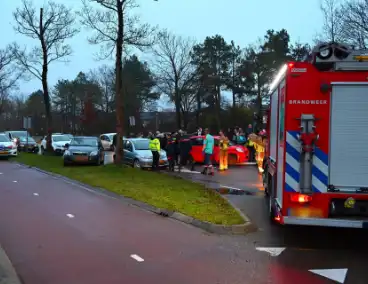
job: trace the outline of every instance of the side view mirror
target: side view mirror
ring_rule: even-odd
[[[70,143],[66,143],[64,147],[67,149],[68,149],[70,145],[68,144]]]

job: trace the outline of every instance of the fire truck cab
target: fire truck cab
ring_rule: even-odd
[[[274,222],[287,225],[303,225],[337,227],[368,228],[368,133],[367,129],[368,125],[368,50],[357,50],[343,44],[327,43],[316,46],[304,62],[289,62],[283,66],[270,87],[270,107],[268,113],[267,127],[268,143],[264,165],[263,177],[266,195],[268,199],[270,219]]]

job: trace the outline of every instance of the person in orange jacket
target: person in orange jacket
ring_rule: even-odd
[[[228,168],[228,153],[229,141],[228,137],[226,137],[223,131],[220,131],[219,133],[220,137],[219,144],[220,148],[219,157],[219,169],[220,171],[229,169]]]

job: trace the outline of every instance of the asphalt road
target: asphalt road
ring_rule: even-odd
[[[188,284],[241,283],[295,283],[283,281],[284,273],[275,275],[272,269],[275,265],[267,254],[257,251],[252,243],[245,238],[223,237],[208,234],[196,228],[166,218],[160,217],[73,184],[67,183],[31,169],[7,162],[0,162],[0,242],[11,260],[24,284],[96,284],[107,283],[111,284],[132,283]]]
[[[245,190],[246,195],[226,195],[226,198],[248,216],[259,227],[259,231],[246,237],[246,241],[254,243],[255,248],[273,250],[281,253],[273,258],[277,265],[287,269],[292,277],[293,273],[307,272],[311,270],[323,270],[314,272],[328,273],[330,277],[336,277],[342,281],[324,283],[342,283],[361,284],[368,283],[366,276],[366,264],[368,260],[368,248],[366,244],[368,239],[368,231],[350,229],[307,227],[283,227],[270,224],[262,186],[261,176],[257,174],[257,170],[254,166],[233,167],[226,173],[217,173],[213,176],[206,176],[196,173],[191,174],[187,172],[181,176],[204,183],[213,188],[226,187]],[[309,277],[313,272],[309,272],[304,277]],[[346,281],[342,280],[346,271]]]
[[[183,176],[215,187],[227,187],[246,190],[247,195],[227,195],[228,199],[250,217],[260,227],[258,232],[244,236],[230,237],[211,235],[200,230],[166,218],[160,217],[73,184],[56,179],[28,168],[24,168],[8,162],[0,162],[0,242],[7,252],[24,284],[43,284],[158,283],[162,284],[183,283],[225,283],[276,284],[368,283],[366,279],[367,245],[368,232],[352,230],[297,227],[286,228],[269,225],[260,177],[254,167],[235,167],[224,173],[218,173],[213,177],[199,174],[199,168],[193,173],[184,170]],[[334,282],[317,273],[339,280]]]

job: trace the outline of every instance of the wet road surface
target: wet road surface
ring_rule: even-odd
[[[31,169],[7,162],[0,162],[0,242],[8,254],[24,284],[86,284],[157,283],[166,284],[181,283],[185,284],[206,283],[288,283],[280,280],[286,271],[277,276],[273,275],[274,264],[268,255],[255,249],[254,244],[243,237],[222,237],[208,234],[196,228],[166,218],[160,217],[125,204],[120,201],[89,191],[79,186],[64,182]]]
[[[368,260],[368,248],[366,244],[368,239],[368,230],[363,230],[332,228],[304,227],[284,227],[270,224],[268,213],[263,191],[261,177],[254,166],[246,166],[244,167],[233,167],[227,172],[216,173],[213,177],[195,173],[191,174],[187,172],[180,175],[186,178],[203,183],[213,188],[228,187],[244,190],[247,194],[241,195],[224,195],[228,200],[248,216],[259,227],[259,231],[248,235],[246,239],[254,244],[256,248],[278,251],[279,255],[273,257],[275,266],[271,271],[277,275],[284,273],[286,269],[290,278],[295,273],[312,270],[316,273],[327,273],[330,278],[336,277],[338,281],[324,282],[328,283],[367,284],[366,264]],[[308,272],[305,279],[314,273]],[[325,277],[318,276],[318,280]],[[344,282],[343,276],[347,274]]]
[[[111,198],[88,191],[76,185],[72,185],[30,169],[3,161],[0,165],[0,241],[25,284],[144,283],[205,283],[295,284],[350,283],[355,284],[368,283],[366,279],[367,248],[365,244],[368,236],[365,231],[317,228],[281,227],[273,226],[269,224],[260,178],[255,167],[238,167],[212,177],[194,173],[181,173],[185,177],[215,186],[226,186],[247,190],[248,195],[227,195],[229,200],[248,215],[260,228],[258,232],[244,236],[216,236],[172,220],[154,215]],[[316,274],[324,274],[339,281],[332,281]]]

